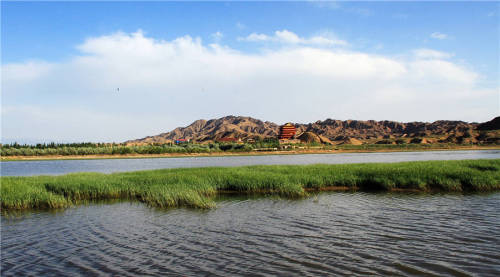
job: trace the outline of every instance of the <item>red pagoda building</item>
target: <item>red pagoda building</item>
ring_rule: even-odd
[[[293,124],[289,123],[285,123],[287,124],[281,126],[280,128],[279,135],[279,139],[292,139],[296,133],[296,128]]]

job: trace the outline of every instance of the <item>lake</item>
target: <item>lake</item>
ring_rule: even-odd
[[[55,160],[33,161],[16,161],[0,162],[1,176],[61,175],[73,172],[100,172],[105,173],[156,169],[171,168],[220,166],[274,165],[283,164],[312,164],[321,163],[330,164],[353,163],[392,162],[433,160],[491,159],[500,159],[500,150],[472,150],[470,151],[438,151],[404,152],[366,153],[313,154],[287,155],[230,156],[208,157],[155,158],[127,159],[104,159],[82,160]]]
[[[150,208],[138,202],[92,203],[60,211],[39,211],[2,214],[1,232],[2,236],[2,276],[48,275],[75,276],[176,276],[207,275],[230,276],[241,275],[274,276],[390,275],[401,276],[500,276],[500,193],[476,194],[442,194],[368,193],[354,192],[350,193],[323,193],[299,200],[291,200],[274,198],[222,197],[217,201],[217,208],[210,210],[173,209],[169,210]]]

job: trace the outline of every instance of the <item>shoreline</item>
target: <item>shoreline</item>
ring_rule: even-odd
[[[126,154],[104,155],[58,155],[36,156],[4,156],[0,157],[0,161],[4,162],[17,161],[32,161],[55,160],[87,160],[110,159],[137,159],[160,158],[210,157],[239,156],[255,156],[278,155],[290,155],[313,154],[331,154],[354,153],[379,153],[402,152],[414,152],[437,151],[455,151],[478,150],[500,150],[500,146],[496,145],[497,146],[466,146],[462,147],[458,146],[451,148],[445,148],[441,147],[422,149],[388,149],[340,149],[336,150],[332,149],[289,150],[265,151],[237,152],[225,152],[203,153],[175,153],[153,154]]]

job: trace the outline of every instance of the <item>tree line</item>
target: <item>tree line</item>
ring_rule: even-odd
[[[77,143],[46,143],[33,145],[16,143],[0,145],[0,156],[34,156],[57,155],[113,155],[136,154],[153,154],[176,153],[196,153],[227,152],[247,152],[259,148],[265,148],[278,147],[279,143],[277,140],[269,139],[248,143],[217,143],[201,144],[191,143],[171,144],[131,145],[112,143],[93,143],[89,142]]]

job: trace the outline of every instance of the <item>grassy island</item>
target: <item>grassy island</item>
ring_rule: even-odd
[[[4,210],[23,209],[64,208],[75,204],[82,200],[116,199],[121,198],[141,201],[153,207],[180,207],[210,208],[215,206],[213,198],[218,193],[256,194],[277,195],[293,198],[306,196],[308,191],[323,190],[395,191],[399,190],[420,191],[491,191],[500,189],[500,159],[490,160],[437,161],[413,162],[327,165],[321,164],[314,165],[264,166],[191,168],[142,171],[110,174],[90,173],[78,173],[59,176],[1,177],[1,206]]]

